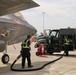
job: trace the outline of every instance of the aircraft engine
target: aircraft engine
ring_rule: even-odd
[[[6,43],[2,40],[0,40],[0,52],[3,52],[6,48]]]

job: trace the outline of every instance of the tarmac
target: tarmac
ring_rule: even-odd
[[[13,62],[17,57],[20,53],[21,47],[21,43],[17,44],[16,44],[8,46],[8,51],[7,51],[10,57],[10,60],[8,64],[3,64],[0,59],[0,74],[1,75],[76,75],[76,49],[75,51],[71,51],[69,52],[69,56],[68,57],[64,56],[59,60],[55,62],[44,67],[43,69],[35,71],[27,71],[29,72],[25,71],[21,72],[22,71],[15,72],[17,71],[12,71],[11,72],[10,67]],[[35,45],[34,41],[31,46],[31,59],[33,67],[34,68],[27,68],[27,63],[26,61],[25,69],[33,69],[38,68],[47,63],[48,62],[49,62],[58,58],[63,54],[63,51],[59,53],[55,53],[52,55],[37,56],[36,56],[35,52],[36,54],[37,48],[34,48],[34,43]],[[18,69],[22,69],[21,66],[21,57],[16,63],[14,66],[14,68]],[[0,53],[0,58],[2,57],[3,53]]]

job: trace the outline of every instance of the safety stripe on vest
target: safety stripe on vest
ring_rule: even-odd
[[[67,40],[66,41],[65,45],[69,45],[70,40],[65,39]]]
[[[23,45],[22,48],[29,48],[29,46],[27,46],[27,43],[29,40],[26,41],[26,46]],[[24,41],[23,42],[24,44]]]

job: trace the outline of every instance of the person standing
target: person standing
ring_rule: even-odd
[[[69,54],[69,50],[70,40],[68,36],[66,36],[64,40],[64,51],[67,57]]]
[[[21,45],[22,49],[21,51],[22,57],[22,68],[26,67],[25,66],[25,63],[27,57],[28,68],[33,67],[33,65],[31,65],[31,60],[30,55],[31,57],[30,48],[31,50],[30,45],[30,40],[31,36],[29,35],[28,34],[27,39],[24,40]]]

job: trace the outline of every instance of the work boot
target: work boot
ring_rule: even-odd
[[[26,66],[22,66],[22,69],[26,68],[24,67]]]
[[[29,67],[28,65],[28,68],[32,68],[33,66],[34,65],[30,65]]]

